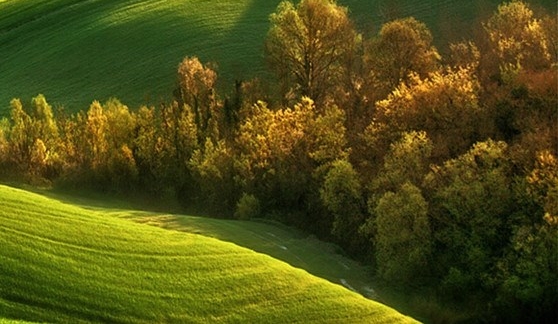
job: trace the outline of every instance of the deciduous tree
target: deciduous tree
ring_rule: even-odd
[[[468,68],[462,68],[452,69],[448,68],[445,72],[433,72],[427,79],[422,79],[416,74],[410,75],[407,83],[402,83],[384,100],[377,102],[373,121],[364,132],[369,145],[377,150],[388,145],[396,140],[402,132],[414,130],[419,131],[425,131],[434,144],[433,155],[440,160],[455,156],[466,151],[479,138],[482,112],[479,102],[480,85],[473,71]]]
[[[217,73],[210,66],[202,64],[197,57],[185,57],[178,67],[178,79],[179,85],[177,97],[179,107],[186,105],[193,110],[198,133],[199,144],[203,143],[206,136],[213,136],[216,141],[219,134],[215,134],[215,127],[223,117],[220,105],[217,101],[215,90],[215,84],[217,80]]]
[[[12,127],[10,133],[10,153],[12,162],[15,163],[16,167],[21,170],[26,170],[30,157],[32,146],[34,145],[36,136],[32,119],[24,109],[23,105],[19,99],[13,99],[11,102],[11,117]]]
[[[558,242],[558,160],[549,150],[538,153],[533,170],[526,177],[526,187],[521,187],[534,207],[515,216],[517,218],[510,246],[505,255],[499,262],[497,287],[498,291],[498,297],[495,304],[499,311],[505,313],[510,320],[523,322],[533,320],[541,323],[551,321],[556,318],[558,312],[554,306],[558,301]]]
[[[360,231],[370,239],[374,244],[378,230],[377,225],[377,207],[388,192],[394,193],[398,193],[404,185],[416,187],[419,191],[425,176],[429,171],[431,155],[432,154],[433,144],[424,132],[410,131],[412,132],[405,132],[400,139],[390,145],[390,149],[384,157],[383,165],[380,169],[377,176],[371,180],[369,187],[368,208],[369,216],[365,223],[361,226]]]
[[[52,107],[48,104],[44,95],[39,95],[32,99],[32,105],[34,108],[34,117],[36,121],[37,125],[37,136],[42,139],[49,150],[54,151],[59,144],[59,131],[56,119],[53,112]]]
[[[506,143],[489,140],[475,144],[467,153],[446,162],[442,167],[434,168],[425,181],[426,186],[433,196],[431,203],[433,209],[432,220],[433,229],[440,248],[437,252],[438,264],[446,273],[444,281],[448,293],[455,293],[456,297],[467,291],[479,291],[490,286],[490,274],[506,247],[510,237],[509,219],[515,209],[511,188],[510,166]]]
[[[238,174],[237,181],[247,192],[256,194],[262,203],[284,207],[296,205],[312,173],[306,171],[309,163],[308,148],[305,141],[311,120],[315,117],[315,110],[313,101],[306,98],[292,108],[285,108],[274,111],[268,108],[265,103],[259,102],[253,109],[252,116],[245,121],[240,127],[236,142],[238,152],[235,162],[235,168]]]
[[[278,75],[282,89],[282,95],[286,95],[290,92],[302,96],[308,96],[318,103],[322,102],[329,92],[343,82],[342,78],[346,75],[347,61],[354,50],[357,40],[357,35],[349,18],[347,8],[338,5],[334,0],[302,0],[296,7],[291,1],[284,1],[280,3],[276,11],[270,18],[272,26],[269,31],[266,42],[266,51],[269,62]]]
[[[160,128],[156,119],[156,113],[153,107],[149,108],[143,105],[135,114],[136,124],[135,134],[133,146],[135,149],[134,154],[136,158],[140,181],[144,184],[147,189],[154,189],[154,191],[160,190],[162,185],[157,182],[161,180],[158,176],[160,168],[161,170],[159,155],[157,151],[157,141]]]
[[[236,191],[233,175],[233,157],[231,148],[223,139],[215,143],[208,137],[203,146],[194,151],[188,164],[194,180],[197,184],[199,189],[198,203],[203,203],[206,210],[217,215],[232,215],[237,199],[241,197]]]
[[[107,119],[102,106],[98,101],[94,101],[87,112],[86,123],[86,129],[85,133],[87,138],[88,148],[87,158],[93,170],[101,168],[106,165],[106,161],[109,148],[107,140]]]
[[[368,77],[374,84],[372,91],[379,91],[381,95],[386,95],[402,83],[409,81],[412,73],[422,78],[426,78],[430,73],[438,70],[441,57],[432,43],[433,39],[431,33],[424,23],[418,21],[414,18],[410,17],[389,22],[383,25],[378,35],[367,43],[364,56],[365,69],[368,73]],[[370,94],[374,98],[379,96],[376,94]]]
[[[388,192],[383,195],[375,209],[376,218],[374,223],[377,229],[376,240],[376,258],[380,277],[394,285],[409,286],[416,286],[420,281],[420,275],[427,274],[428,261],[431,251],[432,242],[428,214],[428,204],[417,187],[407,182],[402,185],[396,192]]]
[[[4,165],[8,160],[9,152],[9,143],[8,138],[10,130],[10,123],[8,119],[6,118],[1,118],[0,121],[0,165]]]
[[[487,34],[490,46],[491,54],[496,56],[499,60],[499,69],[505,73],[520,69],[535,70],[546,69],[552,64],[556,54],[550,53],[554,46],[551,34],[553,30],[546,30],[547,26],[540,17],[536,17],[534,13],[524,1],[512,1],[499,5],[497,12],[483,25]]]
[[[326,176],[320,192],[321,199],[326,208],[333,214],[334,218],[332,229],[332,233],[350,247],[351,252],[363,251],[362,246],[363,241],[358,230],[364,221],[362,195],[362,186],[360,182],[358,174],[347,160],[336,160],[332,165]]]

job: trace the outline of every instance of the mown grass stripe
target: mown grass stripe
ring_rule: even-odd
[[[413,321],[390,309],[277,260],[230,243],[198,235],[166,230],[133,222],[123,217],[124,211],[110,212],[101,208],[89,210],[65,204],[17,189],[0,186],[0,260],[0,317],[42,322],[89,322],[140,323],[178,321],[197,322],[217,321],[222,322],[352,322],[364,320],[371,323],[392,320]]]

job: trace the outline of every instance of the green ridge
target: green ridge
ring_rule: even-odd
[[[0,286],[0,318],[39,322],[121,322],[125,323],[176,322],[356,322],[377,323],[414,321],[389,308],[271,257],[233,244],[205,236],[161,229],[121,218],[133,215],[134,211],[118,211],[100,208],[87,209],[10,187],[0,186]]]

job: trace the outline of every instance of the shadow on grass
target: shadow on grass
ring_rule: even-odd
[[[128,196],[103,194],[95,191],[40,188],[16,183],[8,183],[9,186],[35,193],[62,203],[102,213],[107,217],[116,217],[169,230],[200,235],[232,243],[282,261],[358,293],[368,298],[381,301],[374,291],[369,268],[343,255],[343,250],[334,244],[321,241],[314,236],[282,224],[261,219],[246,221],[220,219],[185,215],[179,205],[148,198],[144,195]]]

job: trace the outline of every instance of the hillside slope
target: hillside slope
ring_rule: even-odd
[[[217,62],[222,88],[230,89],[234,79],[247,79],[264,75],[263,44],[269,25],[268,17],[277,7],[279,0],[225,0],[209,1],[175,0],[168,1],[154,0],[93,1],[89,0],[2,0],[0,4],[0,107],[0,115],[6,115],[11,98],[17,97],[26,101],[42,92],[52,104],[64,106],[71,111],[86,109],[93,100],[105,101],[111,97],[117,97],[123,102],[134,107],[143,104],[156,104],[170,99],[175,82],[175,71],[183,56],[197,56],[204,62]],[[426,22],[436,36],[465,38],[477,16],[491,13],[500,1],[496,0],[476,0],[469,2],[455,0],[435,1],[402,0],[397,2],[385,0],[370,1],[356,0],[339,0],[340,4],[348,6],[353,17],[362,30],[372,34],[384,21],[398,17],[412,15]],[[551,0],[533,0],[554,10],[555,2]]]
[[[60,0],[51,2],[42,1],[38,7],[28,6],[33,1],[15,0],[0,1],[0,48],[2,52],[0,84],[7,85],[0,89],[0,110],[5,110],[11,98],[16,97],[28,98],[42,92],[55,104],[62,103],[71,110],[84,109],[95,99],[103,101],[115,96],[132,105],[146,102],[157,103],[161,100],[168,100],[172,94],[177,65],[185,55],[196,55],[203,61],[218,62],[222,78],[251,76],[262,67],[261,54],[263,39],[268,26],[268,14],[273,11],[279,1],[251,1],[247,0],[191,1],[178,0],[166,1],[155,0],[95,1]]]
[[[236,245],[199,235],[170,231],[129,221],[106,213],[102,210],[88,210],[24,191],[4,186],[0,186],[0,276],[0,318],[44,322],[88,322],[93,321],[129,323],[178,321],[183,322],[349,322],[383,323],[388,322],[414,322],[391,309],[270,257]]]

